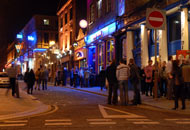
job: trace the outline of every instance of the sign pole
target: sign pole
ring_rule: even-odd
[[[155,29],[155,65],[154,78],[154,90],[153,88],[154,92],[153,90],[154,94],[153,93],[155,99],[156,98],[158,97],[157,91],[158,89],[158,68],[157,55],[157,29]]]

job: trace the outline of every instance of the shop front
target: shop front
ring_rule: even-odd
[[[116,24],[115,22],[111,24],[90,35],[89,34],[86,38],[86,42],[88,50],[88,66],[91,66],[97,74],[98,73],[104,68],[105,70],[106,68],[106,67],[110,65],[110,64],[115,58],[115,39],[112,35],[116,30]]]

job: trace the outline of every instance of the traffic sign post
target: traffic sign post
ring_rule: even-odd
[[[154,39],[155,43],[154,42],[155,46],[155,64],[154,79],[154,97],[156,98],[158,97],[157,93],[158,89],[158,69],[157,54],[157,32],[158,28],[160,30],[165,30],[166,18],[166,14],[164,10],[160,10],[153,8],[148,8],[146,11],[146,27],[150,29],[154,29],[155,31],[155,41]]]

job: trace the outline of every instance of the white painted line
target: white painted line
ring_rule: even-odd
[[[68,122],[66,121],[71,121],[71,119],[53,119],[51,120],[45,120],[45,122],[59,122],[63,121]]]
[[[190,122],[175,122],[178,124],[190,124]]]
[[[116,109],[108,107],[107,107],[100,105],[99,104],[99,109],[101,113],[104,118],[144,118],[146,117],[142,116],[131,113],[124,111],[123,111]],[[116,115],[110,115],[106,112],[106,108],[108,110],[116,111],[114,112],[122,113],[123,115],[120,114]]]
[[[157,124],[161,124],[158,122],[145,122],[141,121],[143,122],[133,122],[133,124],[150,124],[154,125]]]
[[[15,121],[2,121],[5,123],[27,123],[29,121],[27,120],[19,120]]]
[[[87,121],[112,121],[112,119],[87,119]]]
[[[152,121],[149,119],[125,119],[128,121]]]
[[[166,119],[164,120],[171,121],[175,121],[180,120],[189,121],[190,119],[190,118],[182,118],[180,119]]]
[[[0,127],[4,127],[13,126],[11,127],[16,126],[26,126],[26,124],[0,124]]]
[[[153,17],[149,17],[150,22],[151,21],[154,21],[163,22],[163,18]]]
[[[94,125],[107,125],[116,124],[116,122],[89,122],[89,124]]]
[[[72,125],[72,123],[45,123],[46,126],[58,126],[63,125],[64,126],[68,125]]]

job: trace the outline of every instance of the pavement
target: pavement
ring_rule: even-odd
[[[25,117],[37,115],[51,111],[52,107],[48,105],[46,105],[41,102],[35,97],[26,93],[25,84],[23,81],[19,81],[19,86],[20,98],[14,97],[11,94],[11,90],[10,90],[7,96],[6,93],[7,89],[3,88],[0,88],[0,100],[1,98],[0,105],[0,120],[5,120],[23,117]],[[165,98],[160,98],[154,99],[151,97],[149,97],[142,95],[141,94],[142,104],[151,106],[155,108],[164,109],[162,110],[167,110],[170,112],[176,112],[182,114],[190,114],[190,101],[188,100],[186,100],[186,110],[180,110],[182,109],[176,110],[171,110],[171,107],[172,109],[174,105],[174,101],[172,100],[168,100]],[[64,86],[63,89],[66,88],[72,89],[85,92],[101,95],[106,97],[108,94],[108,93],[107,89],[103,89],[103,91],[100,90],[100,87],[80,88],[81,87],[74,88],[68,85],[66,86]],[[133,92],[131,89],[129,92],[129,100],[132,100],[133,98]],[[54,87],[53,84],[48,83],[48,86]],[[181,106],[181,101],[179,101],[179,109]],[[140,106],[142,105],[137,105]]]
[[[32,116],[37,115],[43,113],[44,113],[51,110],[51,106],[43,104],[43,103],[38,100],[33,96],[26,93],[25,86],[26,86],[24,82],[20,81],[17,83],[19,84],[19,88],[20,98],[17,98],[15,95],[13,98],[12,94],[12,90],[9,90],[8,94],[6,96],[7,89],[5,88],[0,88],[0,100],[1,98],[0,105],[0,120],[5,120],[17,118],[24,117]]]

